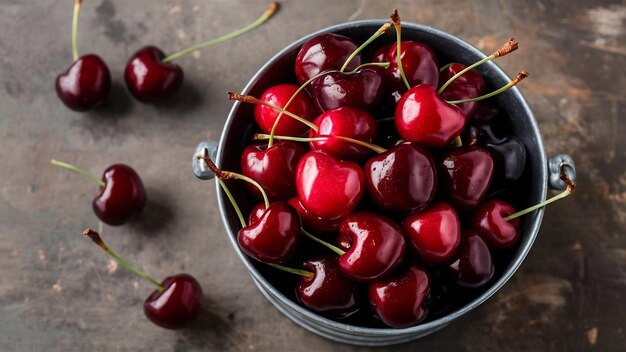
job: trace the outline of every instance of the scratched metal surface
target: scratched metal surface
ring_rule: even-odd
[[[85,115],[70,112],[59,103],[53,89],[53,78],[70,64],[71,2],[0,0],[0,161],[0,349],[4,351],[91,351],[312,350],[356,351],[364,349],[331,343],[292,324],[263,298],[232,251],[215,206],[214,185],[196,180],[189,171],[190,154],[198,141],[217,137],[231,104],[223,98],[226,90],[240,90],[252,74],[279,49],[301,36],[318,29],[348,20],[386,17],[392,6],[399,7],[404,20],[430,25],[452,33],[489,52],[511,35],[520,41],[522,49],[499,63],[511,74],[525,67],[532,75],[519,86],[534,109],[545,140],[548,155],[563,152],[573,155],[579,169],[577,195],[548,209],[536,244],[518,273],[495,297],[473,312],[432,336],[410,343],[379,350],[582,351],[618,351],[626,346],[624,293],[626,289],[626,138],[624,87],[626,83],[626,5],[621,1],[560,0],[533,3],[496,1],[396,1],[394,6],[382,1],[282,1],[282,10],[274,20],[251,34],[179,60],[188,76],[180,95],[166,105],[147,106],[130,99],[122,84],[122,70],[128,56],[141,45],[154,44],[169,52],[235,28],[256,18],[266,6],[266,0],[243,1],[85,0],[80,21],[79,51],[99,53],[110,66],[115,84],[107,105]],[[141,218],[128,226],[104,228],[104,238],[126,258],[157,277],[185,271],[197,277],[204,288],[208,309],[192,328],[177,332],[158,329],[144,318],[141,306],[151,288],[117,266],[80,234],[84,226],[98,226],[89,204],[96,192],[96,184],[48,165],[51,158],[72,162],[98,174],[111,163],[130,163],[142,175],[150,201]]]

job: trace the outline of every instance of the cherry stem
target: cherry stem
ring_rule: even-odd
[[[463,146],[462,140],[460,136],[457,136],[452,142],[452,147],[457,148],[459,148]]]
[[[463,103],[483,100],[499,94],[505,91],[514,86],[529,75],[525,70],[521,70],[514,79],[509,82],[504,86],[496,90],[486,94],[478,97],[459,100],[447,101],[450,104],[458,104]]]
[[[391,27],[391,23],[387,22],[380,27],[373,35],[354,51],[352,53],[346,60],[343,65],[340,69],[339,72],[343,73],[346,68],[351,61],[364,49],[372,42],[383,34]]]
[[[157,289],[159,291],[163,291],[164,287],[149,275],[133,266],[114,252],[106,245],[97,232],[91,229],[86,229],[83,231],[83,235],[88,236],[95,243],[118,262],[137,275],[153,284]]]
[[[484,63],[496,58],[504,56],[518,49],[518,42],[513,38],[509,38],[509,40],[499,49],[489,56],[463,69],[453,76],[441,86],[437,92],[437,94],[441,94],[449,84],[450,84],[459,77],[470,70]],[[446,68],[452,64],[448,64],[442,68],[441,72]]]
[[[264,263],[266,264],[277,269],[293,274],[304,277],[311,278],[314,276],[314,273],[305,270],[292,268],[277,264],[271,263]]]
[[[105,187],[105,182],[101,179],[90,173],[86,171],[76,167],[74,165],[53,159],[51,161],[52,166],[53,165],[58,166],[69,170],[82,175],[98,183],[101,187]]]
[[[214,163],[210,158],[206,149],[203,156],[196,156],[196,158],[204,160],[210,170],[214,173],[217,178],[221,180],[232,179],[237,179],[242,180],[251,184],[255,186],[260,192],[263,198],[265,204],[266,210],[269,206],[269,200],[265,191],[259,183],[253,179],[244,175],[233,172],[220,170]]]
[[[309,238],[314,241],[328,248],[340,256],[344,255],[346,252],[340,248],[320,239],[306,231],[306,230],[302,229],[302,233]]]
[[[227,92],[229,100],[234,100],[252,104],[264,105],[283,113],[289,116],[306,125],[310,128],[316,132],[320,129],[314,123],[296,115],[275,105],[256,98],[252,96],[248,95],[243,95],[231,92]]]
[[[236,37],[252,30],[264,23],[277,11],[279,5],[275,2],[272,2],[263,14],[262,16],[252,23],[244,27],[230,33],[198,44],[170,55],[163,59],[161,63],[166,63],[198,50],[212,45],[221,43]]]
[[[82,0],[75,0],[73,13],[72,28],[71,38],[73,59],[75,62],[78,58],[77,40],[78,22],[78,17],[81,5]]]
[[[445,71],[447,69],[452,65],[453,65],[453,63],[449,63],[445,65],[440,68],[439,71],[440,73]]]
[[[509,221],[531,212],[535,210],[546,206],[549,204],[566,197],[570,195],[574,192],[576,187],[576,183],[569,178],[566,174],[562,167],[560,178],[564,181],[566,185],[566,189],[561,193],[545,201],[515,213],[503,218],[505,221]]]
[[[293,94],[283,107],[285,111],[291,103],[300,92],[307,86],[312,82],[318,78],[331,72],[335,72],[337,71],[327,70],[329,71],[324,71],[314,76],[302,84]],[[381,67],[388,68],[390,64],[387,61],[382,63],[368,63],[362,64],[355,68],[354,70],[343,74],[353,74],[358,72],[362,69],[366,67],[376,66]],[[272,128],[270,132],[270,138],[268,142],[268,148],[272,146],[274,142],[275,131],[277,127],[280,120],[284,113],[280,112],[273,124]]]
[[[396,59],[399,72],[403,82],[408,89],[412,88],[411,87],[408,81],[404,72],[401,60],[401,21],[397,9],[394,9],[390,17],[396,31],[396,42],[397,40],[396,49]]]
[[[335,138],[344,141],[356,144],[367,148],[379,154],[383,153],[387,151],[387,149],[381,147],[367,142],[348,137],[340,136],[330,136],[308,137],[301,137],[285,136],[275,135],[274,138],[280,140],[284,140],[300,142],[305,142],[326,141]],[[255,140],[265,140],[270,138],[272,136],[265,134],[255,134],[253,138]]]

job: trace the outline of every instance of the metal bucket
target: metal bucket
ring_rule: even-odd
[[[248,257],[239,248],[235,237],[241,226],[232,207],[216,181],[219,207],[224,224],[235,251],[247,268],[262,294],[280,311],[297,324],[314,333],[329,339],[344,343],[359,345],[387,345],[405,342],[433,333],[483,303],[507,282],[527,255],[537,235],[543,215],[543,208],[522,217],[521,238],[519,246],[513,251],[511,260],[495,274],[490,283],[470,301],[445,315],[415,326],[401,329],[364,327],[332,320],[311,312],[300,305],[286,291],[270,279],[273,269]],[[517,88],[513,88],[495,98],[500,109],[504,111],[513,132],[526,146],[528,155],[524,189],[517,206],[528,206],[545,200],[548,188],[561,189],[565,186],[559,178],[559,173],[563,167],[575,179],[575,169],[572,160],[566,155],[558,155],[547,161],[541,136],[532,112]],[[365,20],[336,25],[311,34],[291,44],[272,58],[257,72],[242,92],[258,97],[270,86],[293,80],[293,65],[296,54],[303,43],[318,34],[330,32],[347,36],[359,43],[363,42],[383,24],[385,20]],[[226,170],[238,170],[239,157],[254,128],[251,105],[235,102],[223,130],[219,144],[212,142],[203,142],[198,145],[196,153],[208,149],[220,167]],[[402,34],[404,40],[414,40],[426,43],[436,52],[440,63],[457,62],[469,64],[485,57],[479,50],[460,39],[430,27],[403,22]],[[493,61],[478,67],[491,87],[501,87],[510,79]],[[249,210],[254,204],[250,203],[243,185],[232,183],[231,190],[243,209]],[[213,178],[209,171],[194,158],[193,167],[195,175],[204,179]],[[394,41],[395,35],[392,30],[372,44],[377,46]]]

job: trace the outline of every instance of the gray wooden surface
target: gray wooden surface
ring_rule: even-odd
[[[398,6],[404,20],[430,25],[455,34],[489,53],[511,35],[520,40],[521,50],[499,62],[511,75],[524,67],[532,75],[519,86],[533,107],[542,131],[548,155],[563,152],[573,155],[579,167],[578,194],[547,209],[540,235],[522,268],[494,298],[442,331],[418,341],[381,350],[405,351],[450,350],[473,351],[623,351],[626,345],[624,293],[626,289],[626,103],[623,90],[626,85],[626,6],[623,1],[562,0],[537,2],[469,1],[283,1],[280,13],[265,26],[248,35],[179,60],[187,75],[183,90],[170,104],[157,107],[137,103],[124,91],[122,71],[128,56],[141,46],[154,43],[169,53],[209,37],[227,32],[256,18],[268,4],[264,1],[85,0],[80,21],[79,52],[98,52],[110,66],[115,84],[107,106],[86,114],[73,113],[60,104],[53,89],[54,77],[71,63],[70,30],[72,1],[0,0],[0,328],[0,351],[79,351],[322,350],[349,351],[366,350],[326,341],[292,324],[261,296],[228,242],[216,206],[214,184],[195,180],[190,171],[190,156],[197,141],[218,137],[231,103],[224,99],[226,90],[240,90],[254,72],[273,54],[297,38],[324,27],[354,19],[385,18],[393,6]],[[159,329],[145,319],[141,304],[152,288],[112,262],[80,233],[85,226],[98,226],[90,204],[98,188],[92,182],[48,165],[51,158],[72,162],[98,174],[111,163],[130,163],[142,175],[150,200],[141,219],[125,227],[105,227],[103,237],[127,259],[159,278],[185,270],[200,279],[210,309],[192,329],[176,332]]]

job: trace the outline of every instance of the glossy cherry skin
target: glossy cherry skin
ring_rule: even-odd
[[[144,313],[152,322],[161,327],[169,329],[178,329],[183,327],[197,318],[202,308],[203,291],[197,280],[189,274],[178,274],[165,278],[161,284],[165,288],[161,291],[155,291],[144,301]]]
[[[345,106],[355,107],[366,110],[371,110],[377,108],[381,102],[385,92],[385,69],[381,67],[366,67],[355,73],[350,74],[342,73],[338,71],[332,71],[318,78],[311,83],[311,90],[313,98],[318,108],[322,111],[326,111]]]
[[[417,142],[431,147],[440,148],[450,144],[461,132],[465,124],[465,118],[461,110],[456,106],[450,104],[443,100],[436,92],[435,88],[426,84],[422,84],[412,88],[403,94],[396,107],[395,114],[395,122],[398,132],[403,139],[407,141]]]
[[[138,100],[145,103],[155,103],[170,97],[178,90],[182,83],[184,78],[184,74],[181,67],[171,62],[165,63],[161,62],[166,56],[159,48],[152,46],[147,46],[142,48],[130,57],[125,68],[125,82],[131,94]]]
[[[496,249],[506,249],[511,248],[518,243],[520,236],[519,227],[521,223],[518,217],[507,222],[504,218],[515,213],[515,209],[509,203],[499,200],[487,200],[481,204],[477,210],[472,215],[470,219],[470,227],[474,230],[478,232],[489,246]]]
[[[404,213],[423,209],[430,204],[436,192],[437,177],[434,161],[429,151],[419,144],[410,142],[403,142],[383,153],[369,159],[364,167],[365,181],[368,193],[377,205],[385,210]]]
[[[383,71],[383,76],[385,84],[384,103],[389,106],[395,106],[400,99],[403,93],[407,91],[407,89],[404,83],[401,79],[397,70],[397,63],[393,68],[389,67]],[[391,45],[386,45],[376,50],[372,55],[370,59],[371,62],[391,62],[388,56]]]
[[[493,176],[494,166],[493,158],[489,152],[482,148],[474,146],[465,146],[447,152],[443,156],[438,174],[441,194],[458,210],[467,210],[476,207],[481,203],[489,188]]]
[[[363,197],[364,191],[364,184],[363,171],[357,164],[347,161],[340,161],[322,151],[310,151],[302,157],[296,169],[296,184],[298,196],[304,207],[313,215],[327,219],[336,219],[350,213],[356,208]]]
[[[270,87],[261,95],[260,99],[276,106],[283,108],[299,87],[292,84],[281,84]],[[317,109],[306,91],[307,90],[303,90],[292,100],[286,110],[294,114],[307,120],[312,121],[317,115]],[[254,117],[257,124],[263,133],[269,134],[280,112],[270,107],[258,104],[254,106]],[[304,134],[310,127],[286,115],[283,115],[275,130],[275,135],[299,136]]]
[[[276,202],[271,204],[260,217],[255,215],[257,220],[239,230],[237,237],[237,241],[242,251],[251,257],[265,263],[281,264],[291,259],[296,250],[300,234],[301,226],[300,219],[297,212],[285,202]]]
[[[479,234],[472,230],[462,230],[461,237],[461,242],[455,259],[447,268],[449,273],[452,277],[457,285],[465,287],[476,288],[482,286],[488,282],[493,275],[494,269],[491,254],[488,247]]]
[[[95,197],[92,203],[93,210],[99,219],[105,223],[114,226],[121,225],[125,223],[142,210],[146,202],[146,192],[143,184],[138,174],[131,167],[121,164],[116,164],[109,167],[104,171],[102,178],[106,185],[100,188],[99,194]]]
[[[296,195],[295,176],[295,171],[300,159],[306,152],[306,148],[299,143],[288,141],[277,141],[272,147],[268,148],[266,143],[256,144],[252,144],[245,148],[241,155],[240,164],[242,174],[251,178],[258,182],[264,189],[270,201],[274,201],[281,200],[286,201]],[[262,199],[262,196],[257,187],[246,182],[246,185],[250,192],[258,199]]]
[[[522,175],[525,169],[527,155],[525,146],[520,139],[514,136],[507,136],[501,140],[487,143],[485,145],[492,155],[495,163],[495,172],[494,176],[499,180],[507,182],[513,182],[518,180]]]
[[[347,137],[371,143],[377,132],[377,124],[374,118],[367,111],[352,107],[341,107],[323,113],[314,120],[314,124],[319,127],[319,131],[309,130],[309,137],[313,138],[327,136],[340,136]],[[312,150],[321,150],[341,160],[348,160],[357,161],[373,152],[369,149],[351,142],[344,141],[336,138],[330,138],[326,140],[309,142],[309,144]]]
[[[439,69],[436,57],[434,53],[430,47],[423,43],[412,41],[402,41],[400,46],[401,50],[401,55],[402,67],[408,82],[411,87],[422,84],[427,84],[434,88],[438,86],[439,80]],[[389,69],[396,80],[402,81],[397,62],[397,43],[393,43],[389,48],[387,59],[390,64]]]
[[[296,294],[299,301],[306,307],[315,312],[336,318],[344,318],[356,312],[359,308],[357,297],[358,293],[358,286],[356,282],[346,277],[339,268],[336,258],[326,257],[316,257],[303,263],[303,269],[313,273],[313,277],[307,277],[301,276],[296,288]]]
[[[341,218],[333,219],[327,219],[319,217],[313,214],[305,208],[299,198],[297,196],[292,198],[287,202],[299,213],[303,227],[311,231],[315,234],[321,234],[336,232],[338,229]]]
[[[317,36],[311,39],[304,44],[296,56],[295,65],[295,72],[297,80],[301,84],[305,83],[309,79],[326,70],[333,69],[340,69],[348,57],[357,49],[357,45],[349,38],[341,35],[329,33],[325,33]],[[359,53],[346,67],[347,72],[353,70],[361,64],[361,58]]]
[[[423,211],[412,214],[405,218],[403,222],[403,229],[413,248],[422,262],[434,265],[444,263],[451,259],[456,252],[460,242],[460,222],[456,212],[449,204],[443,202],[439,202],[432,205]]]
[[[415,325],[427,317],[428,311],[424,306],[424,302],[430,291],[431,281],[427,271],[417,266],[412,266],[407,269],[393,275],[371,283],[368,290],[370,303],[376,314],[385,324],[395,328],[402,328]]]
[[[58,96],[63,103],[69,108],[76,111],[86,111],[100,104],[105,100],[109,93],[111,85],[111,81],[109,69],[102,59],[98,56],[93,54],[88,54],[80,57],[63,73],[57,76],[55,83],[55,88]]]
[[[445,101],[460,100],[477,97],[484,94],[486,84],[481,74],[476,69],[472,69],[458,77],[450,84],[446,88],[440,95]],[[453,63],[440,73],[440,79],[439,81],[442,85],[459,72],[468,66],[457,63]],[[475,114],[478,109],[480,102],[475,101],[458,104],[456,104],[462,111],[465,117],[466,121],[470,120]]]
[[[399,265],[405,254],[405,240],[400,227],[390,219],[379,214],[370,212],[356,212],[343,218],[340,224],[338,242],[339,246],[347,252],[339,258],[339,266],[345,275],[360,282],[368,282],[388,275]]]

